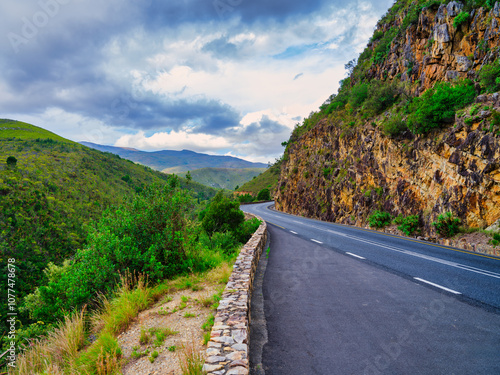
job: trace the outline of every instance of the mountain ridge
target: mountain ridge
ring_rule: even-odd
[[[146,165],[156,170],[166,173],[181,173],[209,167],[218,168],[267,168],[266,164],[247,161],[246,160],[230,156],[212,155],[200,153],[189,150],[175,151],[177,150],[163,150],[150,152],[126,148],[96,144],[89,142],[80,142],[80,144],[105,152],[109,152],[137,163]]]

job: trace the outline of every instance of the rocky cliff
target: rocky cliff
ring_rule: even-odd
[[[406,130],[394,138],[382,130],[384,122],[401,110],[403,103],[395,110],[391,108],[370,117],[361,108],[356,111],[347,104],[337,112],[329,113],[323,109],[294,131],[286,149],[275,199],[277,210],[347,224],[366,225],[368,216],[375,210],[387,211],[394,216],[418,215],[424,235],[432,235],[436,232],[431,224],[439,214],[450,211],[469,227],[485,228],[500,220],[500,95],[495,93],[477,95],[474,103],[456,113],[454,122],[443,124],[441,128],[425,134],[414,134]],[[371,42],[360,58],[349,83],[351,87],[358,81],[405,82],[409,96],[419,95],[437,82],[451,80],[460,77],[474,79],[484,65],[496,61],[498,54],[500,15],[500,2],[489,7],[470,9],[467,18],[460,25],[454,19],[465,12],[463,4],[455,2],[441,4],[435,0],[430,7],[417,8],[416,20],[401,31],[418,1],[406,5],[400,1],[398,12],[388,12],[389,22],[380,22],[372,40],[378,35],[387,35],[400,27],[400,31],[387,46],[387,54],[383,60],[374,54],[383,39]],[[368,53],[371,59],[361,60]],[[482,90],[476,81],[477,91]],[[339,91],[338,98],[344,95]]]
[[[500,2],[496,2],[490,11],[486,7],[472,8],[468,13],[461,2],[452,1],[447,4],[441,4],[437,1],[431,1],[429,6],[421,9],[416,22],[410,23],[408,27],[404,29],[402,37],[396,38],[390,44],[388,55],[383,64],[372,64],[366,75],[371,78],[408,80],[416,83],[417,94],[434,85],[437,81],[450,80],[458,78],[475,78],[477,72],[483,65],[496,59],[498,55],[500,42]],[[392,22],[380,24],[374,35],[382,35],[404,25],[405,19],[412,18],[410,12],[415,12],[419,2],[414,1],[411,6],[399,13]],[[373,51],[382,41],[374,41],[367,46]],[[462,13],[469,15],[461,22],[457,18]]]

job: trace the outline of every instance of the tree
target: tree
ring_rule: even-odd
[[[188,184],[192,181],[192,177],[189,170],[186,175],[187,184],[190,185]]]
[[[225,196],[220,190],[209,204],[207,208],[200,213],[200,218],[202,222],[202,226],[209,236],[212,236],[214,233],[219,232],[237,231],[244,221],[244,214],[239,208],[239,202],[232,200]]]
[[[267,201],[271,200],[271,197],[269,189],[265,188],[258,193],[257,200],[263,201]]]
[[[6,161],[7,165],[10,167],[15,167],[17,163],[17,159],[15,157],[11,156],[9,156]]]

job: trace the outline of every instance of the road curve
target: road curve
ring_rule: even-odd
[[[351,227],[302,218],[269,210],[270,204],[241,206],[243,210],[257,214],[268,222],[271,240],[269,257],[263,285],[265,315],[268,332],[268,343],[264,346],[262,364],[267,374],[500,374],[500,259],[478,255],[414,240]]]

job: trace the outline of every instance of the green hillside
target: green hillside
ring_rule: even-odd
[[[205,168],[196,170],[190,172],[193,181],[218,189],[234,190],[238,186],[240,186],[249,181],[254,177],[266,171],[266,168],[245,168],[241,169],[227,168]],[[184,173],[179,175],[185,177],[187,173]]]
[[[0,119],[0,139],[10,138],[15,137],[19,139],[25,140],[42,139],[49,139],[66,143],[74,143],[49,131],[33,125],[22,122],[6,119]]]
[[[1,285],[6,285],[6,261],[10,258],[15,259],[19,274],[16,286],[18,301],[46,281],[43,270],[49,262],[60,264],[85,244],[88,232],[87,226],[100,217],[105,209],[131,199],[146,186],[153,184],[166,185],[173,177],[123,159],[115,155],[98,151],[65,139],[36,126],[9,120],[1,120],[0,125],[0,261],[3,270],[0,274]],[[200,200],[215,196],[213,189],[192,182],[188,185],[193,190],[192,194]],[[0,328],[4,328],[6,304],[2,304],[0,310],[2,321]],[[5,300],[6,289],[2,287],[1,298]],[[187,182],[181,178],[180,185],[185,187]]]
[[[251,192],[255,197],[263,189],[268,188],[271,192],[271,197],[273,197],[277,186],[280,172],[281,164],[281,160],[280,160],[262,173],[251,180],[247,182],[238,188],[238,191],[245,192]]]

